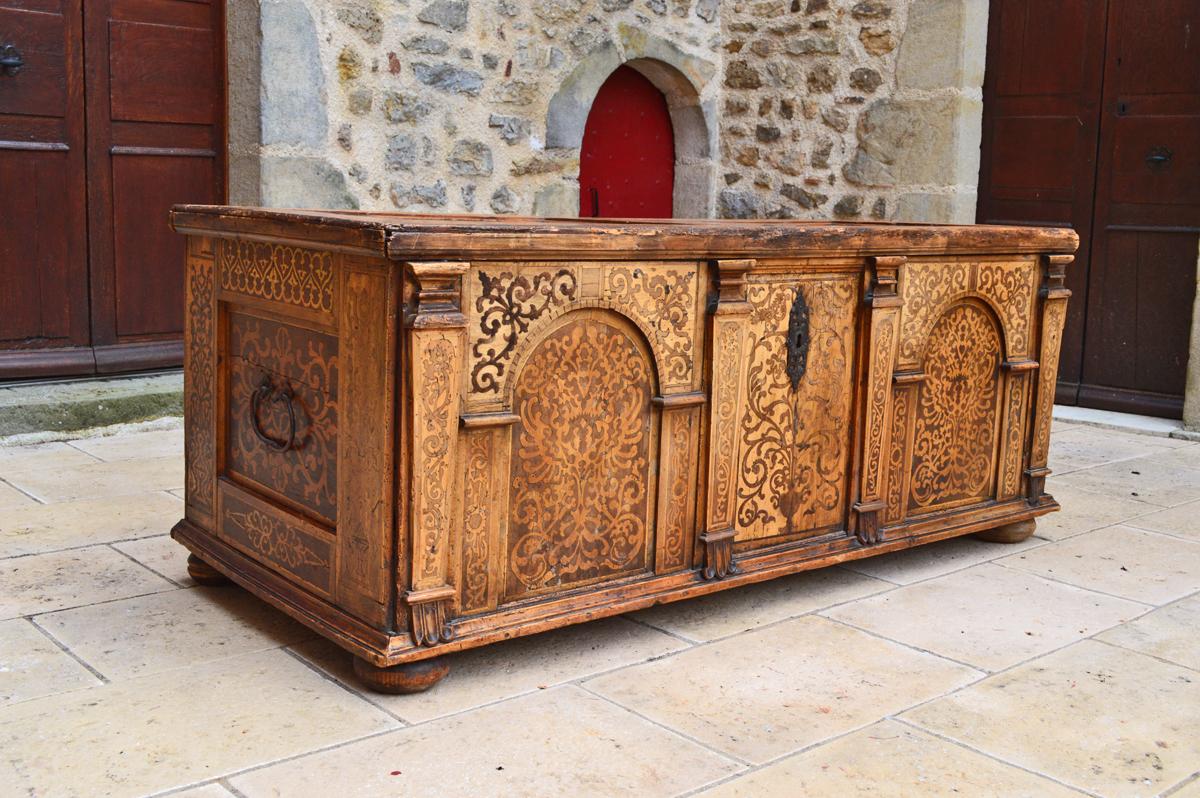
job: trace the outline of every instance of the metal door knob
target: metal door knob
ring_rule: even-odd
[[[9,44],[0,46],[0,74],[11,76],[17,75],[21,70],[25,63],[21,55],[14,45]]]
[[[1152,168],[1157,168],[1165,166],[1173,158],[1173,152],[1169,149],[1165,147],[1154,147],[1145,158],[1146,163]]]

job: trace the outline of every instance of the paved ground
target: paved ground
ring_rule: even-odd
[[[458,655],[450,678],[429,693],[409,698],[362,694],[348,679],[348,657],[235,588],[196,588],[185,575],[183,550],[163,535],[181,513],[181,433],[167,430],[0,450],[0,795],[242,796],[727,795],[1200,796],[1200,444],[1056,423],[1051,488],[1067,510],[1042,522],[1037,537],[1019,546],[953,541]]]

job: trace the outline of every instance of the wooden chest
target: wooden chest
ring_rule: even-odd
[[[192,551],[192,573],[202,581],[233,580],[355,654],[359,675],[378,690],[419,690],[441,678],[450,652],[970,532],[1011,541],[1031,534],[1035,517],[1058,507],[1044,487],[1058,354],[1067,298],[1062,278],[1078,241],[1067,229],[810,224],[787,222],[637,222],[296,212],[180,205],[173,213],[174,228],[188,235],[186,354],[186,515],[172,534]]]

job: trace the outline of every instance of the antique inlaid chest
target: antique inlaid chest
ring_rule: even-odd
[[[180,205],[172,224],[188,236],[186,354],[186,515],[172,534],[191,550],[190,571],[202,583],[231,579],[353,653],[359,676],[376,689],[411,692],[444,676],[450,652],[971,532],[1010,542],[1031,535],[1035,518],[1058,507],[1044,487],[1059,346],[1068,292],[1062,283],[1078,239],[1061,229],[710,221],[643,222],[297,212]]]

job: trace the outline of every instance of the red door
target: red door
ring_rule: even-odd
[[[665,98],[649,80],[630,67],[621,66],[610,75],[599,91],[587,119],[580,160],[580,217],[669,218],[673,215],[674,168],[674,134]]]
[[[1080,250],[1067,278],[1073,293],[1063,344],[1057,401],[1107,409],[1176,417],[1181,416],[1200,226],[1200,99],[1200,3],[1189,0],[992,0],[984,97],[984,127],[978,215],[979,222],[1069,224],[1080,234]]]

